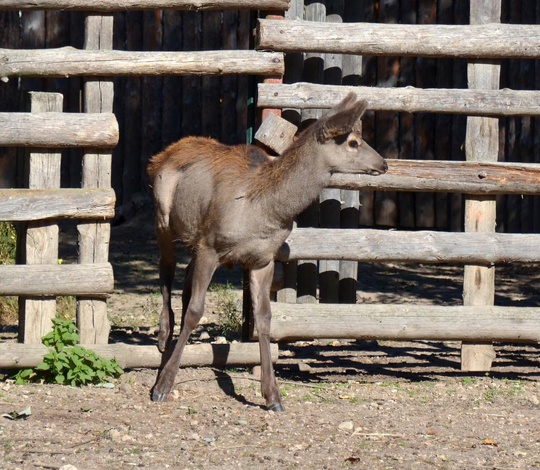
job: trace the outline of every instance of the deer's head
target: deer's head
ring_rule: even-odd
[[[367,108],[367,102],[363,100],[358,101],[355,94],[351,92],[346,98],[317,121],[314,125],[315,136],[322,156],[331,172],[352,173],[378,175],[386,172],[388,167],[385,159],[372,148],[362,139],[361,130],[361,118]]]

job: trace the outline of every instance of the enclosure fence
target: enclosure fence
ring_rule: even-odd
[[[389,160],[389,173],[378,177],[336,174],[321,199],[329,205],[356,204],[346,191],[380,192],[463,193],[465,198],[465,233],[335,228],[330,219],[324,228],[296,227],[278,255],[285,264],[283,286],[276,296],[283,302],[273,303],[272,337],[274,341],[322,338],[463,340],[462,367],[466,370],[487,370],[493,358],[492,341],[537,342],[540,336],[539,308],[516,308],[493,306],[495,265],[502,262],[540,262],[540,234],[495,233],[496,195],[540,195],[540,169],[537,163],[498,163],[498,116],[540,116],[540,91],[499,89],[500,60],[514,58],[540,59],[540,25],[500,24],[501,1],[471,2],[470,25],[411,25],[363,23],[341,24],[335,15],[326,15],[323,2],[292,1],[287,19],[263,18],[257,23],[257,51],[141,52],[113,50],[113,12],[128,9],[262,9],[279,12],[289,8],[288,0],[243,1],[105,0],[52,0],[30,1],[0,0],[0,10],[50,9],[93,11],[85,19],[85,49],[64,48],[45,50],[0,49],[0,78],[37,77],[83,77],[84,114],[61,113],[61,96],[34,94],[30,113],[0,113],[0,146],[28,146],[29,188],[0,190],[0,220],[27,223],[24,265],[0,266],[0,295],[22,295],[21,338],[26,344],[0,344],[0,367],[26,367],[43,349],[37,342],[49,329],[56,295],[77,295],[77,320],[83,344],[95,344],[98,351],[129,366],[159,366],[160,358],[157,348],[106,345],[109,331],[105,298],[113,290],[113,276],[107,253],[115,201],[111,185],[112,149],[118,141],[118,125],[112,111],[114,95],[111,78],[120,76],[201,75],[242,74],[270,77],[258,86],[258,106],[269,111],[256,139],[279,152],[296,129],[278,120],[275,110],[299,110],[311,119],[318,117],[320,109],[334,106],[351,91],[368,100],[372,110],[388,110],[399,113],[467,114],[466,161]],[[327,283],[320,288],[325,300],[334,297],[342,276],[355,280],[355,262],[401,261],[427,263],[455,263],[464,265],[464,306],[359,305],[317,304],[314,280],[294,276],[312,261],[318,260]],[[280,83],[285,64],[284,53],[294,60],[300,52],[306,56],[347,54],[342,63],[354,69],[363,54],[468,59],[468,89],[394,88],[351,86],[330,77],[325,85],[303,82],[303,74],[287,84]],[[258,362],[258,345],[238,344],[202,346],[203,363]],[[59,146],[84,148],[80,189],[59,188]],[[79,264],[58,264],[58,219],[71,218],[78,220]],[[298,296],[299,284],[308,282],[310,295]],[[188,348],[184,364],[199,364]],[[267,131],[272,125],[284,132]]]
[[[83,77],[84,114],[62,113],[62,94],[33,93],[30,113],[0,113],[0,146],[19,146],[31,148],[28,158],[28,189],[0,189],[0,220],[26,223],[24,254],[26,264],[0,266],[0,295],[20,295],[19,340],[26,344],[0,344],[1,367],[23,367],[44,353],[40,338],[51,329],[56,310],[56,295],[73,295],[77,296],[77,320],[82,344],[90,345],[108,357],[115,357],[126,366],[159,366],[160,356],[156,348],[139,346],[135,355],[130,348],[107,345],[110,327],[107,315],[106,296],[112,292],[114,281],[112,267],[108,261],[111,219],[114,215],[115,197],[111,186],[112,148],[118,143],[118,124],[112,112],[114,93],[111,77],[126,75],[220,75],[224,74],[283,75],[283,53],[247,51],[161,52],[129,52],[113,50],[113,17],[108,13],[130,9],[172,8],[190,10],[219,9],[285,9],[289,3],[284,0],[247,1],[243,0],[216,2],[207,0],[177,1],[144,0],[131,2],[62,0],[31,2],[1,0],[0,8],[13,10],[38,9],[81,10],[102,13],[86,15],[84,51],[70,47],[40,50],[0,50],[0,75],[4,80],[22,77]],[[188,352],[187,364],[249,363],[258,361],[258,349],[250,344],[210,345]],[[73,147],[84,148],[81,185],[78,189],[60,189],[60,154],[53,149]],[[78,264],[60,264],[58,258],[58,225],[54,222],[63,218],[77,219],[79,255]]]
[[[538,116],[540,112],[540,91],[499,89],[500,59],[540,57],[540,25],[500,24],[502,1],[470,2],[470,25],[423,25],[344,23],[321,10],[321,5],[295,0],[287,19],[259,19],[256,46],[259,50],[297,53],[332,55],[346,54],[387,56],[392,55],[468,59],[468,89],[382,88],[297,82],[289,83],[261,83],[258,88],[258,105],[262,108],[305,111],[334,106],[351,91],[369,102],[370,109],[412,113],[421,112],[463,114],[468,115],[465,147],[466,161],[432,161],[388,160],[389,171],[379,177],[337,174],[332,177],[331,186],[339,191],[321,196],[321,203],[333,200],[337,209],[348,200],[340,190],[443,192],[463,193],[465,198],[465,231],[461,233],[427,231],[315,228],[295,227],[281,251],[278,258],[285,263],[283,287],[278,293],[278,302],[272,305],[274,314],[272,336],[275,341],[315,338],[338,338],[416,340],[462,340],[462,369],[467,370],[488,370],[494,357],[491,341],[537,342],[540,337],[540,309],[494,306],[495,264],[540,262],[540,237],[536,234],[495,234],[496,196],[502,194],[540,194],[540,164],[497,162],[499,142],[498,116]],[[316,273],[306,296],[305,280],[295,274],[310,260],[330,260],[319,264],[320,297],[338,298],[339,284],[351,269],[340,270],[344,260],[371,262],[395,261],[425,263],[451,263],[464,265],[463,306],[358,305],[316,304]],[[256,138],[265,144],[278,150],[286,144],[263,126]],[[270,125],[292,135],[295,131],[273,118]]]

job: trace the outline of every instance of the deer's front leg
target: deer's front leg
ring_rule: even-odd
[[[198,323],[203,315],[204,309],[205,295],[210,283],[213,274],[218,265],[218,258],[214,251],[209,250],[197,252],[191,262],[191,294],[180,333],[172,353],[165,365],[159,374],[155,385],[152,392],[152,401],[165,401],[173,387],[176,375],[180,366],[182,353],[191,333]]]
[[[261,392],[266,401],[266,405],[269,410],[276,411],[285,411],[284,407],[282,403],[271,359],[270,342],[269,338],[271,322],[270,291],[274,269],[274,263],[272,260],[268,265],[259,269],[254,269],[250,271],[250,287],[255,325],[258,331],[261,362]]]

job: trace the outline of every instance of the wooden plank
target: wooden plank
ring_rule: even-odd
[[[162,140],[163,118],[163,102],[170,98],[163,96],[163,78],[158,76],[144,76],[141,82],[141,114],[143,118],[142,122],[136,124],[141,127],[142,140],[140,149],[137,149],[135,155],[139,156],[140,163],[137,169],[135,162],[133,172],[138,184],[133,188],[135,193],[139,193],[141,189],[141,183],[146,175],[146,168],[149,157],[158,153],[163,149]],[[142,12],[142,44],[143,50],[154,53],[161,49],[163,40],[163,10]]]
[[[182,367],[223,367],[256,365],[260,364],[259,343],[242,343],[238,342],[229,344],[192,344],[186,345],[182,356]],[[82,344],[82,346],[95,352],[106,359],[116,359],[122,368],[157,368],[161,367],[163,356],[154,345],[148,346],[116,343],[107,345],[87,344]],[[7,369],[33,368],[41,362],[48,350],[43,344],[27,345],[5,342],[0,344],[0,368]],[[274,343],[270,345],[272,362],[276,364],[279,354],[278,345]]]
[[[170,76],[246,74],[251,75],[282,75],[284,71],[284,57],[282,52],[233,51],[209,50],[196,52],[132,51],[109,50],[105,51],[78,50],[72,47],[62,47],[64,48],[35,50],[0,49],[0,78],[21,77],[73,77],[77,76],[94,77],[129,76]]]
[[[430,113],[418,113],[414,115],[415,130],[413,144],[415,158],[433,160],[435,130],[434,127],[434,115]],[[430,193],[417,193],[414,200],[415,222],[415,227],[420,229],[431,228],[435,226],[435,202],[434,195]],[[436,72],[437,60],[433,58],[425,58],[422,60],[417,60],[415,68],[415,86],[421,89],[438,88],[436,81]],[[436,23],[437,4],[431,0],[418,0],[418,9],[417,22],[423,25]]]
[[[498,24],[453,25],[433,24],[420,25],[360,23],[327,24],[296,20],[277,21],[268,19],[258,19],[256,49],[289,52],[318,52],[366,55],[413,56],[496,59],[509,58],[540,58],[540,27],[536,25]]]
[[[0,9],[7,10],[69,10],[103,12],[121,12],[129,10],[154,10],[159,9],[198,10],[236,10],[240,9],[287,10],[290,0],[173,0],[124,0],[120,2],[113,0],[0,0]]]
[[[451,159],[461,161],[465,160],[465,153],[464,144],[466,133],[466,115],[452,115],[452,126],[447,130],[452,134],[451,145]],[[464,202],[462,194],[451,194],[450,209],[452,214],[451,227],[451,231],[463,231],[464,209]],[[454,67],[452,78],[452,87],[460,89],[468,89],[466,68],[467,64],[465,61],[453,61]],[[469,2],[453,2],[454,24],[467,24],[469,21]]]
[[[34,221],[50,219],[66,218],[89,219],[110,219],[114,216],[115,198],[114,190],[110,189],[57,189],[53,190],[21,189],[2,189],[0,193],[0,220],[13,222],[18,221]]]
[[[78,147],[111,148],[117,144],[119,136],[118,125],[113,113],[93,114],[78,114],[55,112],[46,113],[0,113],[0,146],[10,146],[56,148]]]
[[[451,133],[453,115],[439,114],[432,117],[433,125],[433,151],[434,158],[445,160],[450,160],[452,155],[452,131]],[[451,213],[449,209],[450,205],[450,196],[446,193],[433,194],[434,202],[434,225],[429,228],[434,228],[438,230],[450,230],[450,221]],[[454,86],[453,79],[453,71],[455,60],[449,59],[436,60],[436,87],[447,88],[451,88]],[[441,24],[454,24],[452,8],[453,0],[438,0],[436,5],[437,15],[437,22]]]
[[[107,344],[110,325],[107,315],[107,307],[106,300],[89,295],[88,297],[78,297],[77,302],[76,316],[81,342],[92,344]],[[98,263],[104,263],[108,261],[110,237],[110,224],[106,222],[82,223],[77,225],[79,244],[79,263],[83,264]],[[112,152],[97,152],[93,149],[88,151],[83,155],[82,166],[82,188],[111,188]],[[84,113],[107,113],[112,112],[114,91],[112,82],[87,79],[84,84]],[[113,16],[87,16],[85,24],[85,49],[92,50],[102,49],[107,51],[113,48]]]
[[[38,300],[19,297],[19,341],[25,343],[40,343],[42,337],[51,331],[53,325],[52,320],[56,315],[56,297],[48,296]],[[26,264],[30,265],[41,264],[58,264],[59,236],[59,229],[57,224],[49,221],[37,221],[28,223],[25,231],[22,235],[25,239],[24,255]],[[41,151],[37,150],[28,153],[28,176],[30,189],[55,189],[60,187],[61,153],[51,153],[45,149]],[[30,96],[30,111],[43,113],[52,112],[62,112],[63,106],[63,95],[56,93],[48,93],[32,92]]]
[[[384,111],[375,113],[374,132],[375,139],[373,144],[377,151],[387,159],[397,159],[399,155],[399,113]],[[397,192],[390,192],[376,193],[374,197],[374,224],[379,227],[398,227],[398,219]],[[395,56],[377,58],[377,77],[376,86],[382,88],[390,88],[395,87],[398,81],[399,63],[399,57]],[[380,3],[379,16],[379,22],[392,24],[399,23],[399,2],[392,0],[385,0]]]
[[[181,137],[179,124],[182,116],[181,95],[181,80],[180,76],[168,76],[163,78],[162,115],[162,148],[164,148],[177,140]],[[163,39],[162,46],[165,51],[180,51],[182,48],[182,13],[178,11],[166,10],[163,13]]]
[[[404,159],[422,158],[414,154],[414,145],[416,134],[415,121],[415,115],[408,113],[399,113],[399,158]],[[414,229],[416,226],[415,213],[415,198],[416,194],[413,192],[398,192],[399,225],[401,229]],[[400,85],[407,86],[416,85],[416,67],[418,59],[414,57],[400,57],[399,70],[399,77]],[[418,15],[417,0],[400,0],[400,22],[406,24],[416,24],[418,20]]]
[[[540,114],[540,91],[522,90],[448,89],[419,89],[411,87],[388,88],[335,86],[301,83],[277,85],[269,84],[258,84],[258,106],[278,108],[293,107],[304,109],[323,108],[330,108],[338,104],[350,92],[355,92],[358,98],[367,100],[370,109],[375,111],[386,110],[404,112],[414,112],[447,113],[486,116],[497,116],[526,115],[536,116]]]
[[[181,136],[197,135],[201,135],[202,131],[201,91],[201,78],[198,76],[185,76],[182,80],[182,111]],[[202,40],[201,36],[202,28],[202,15],[195,12],[183,12],[182,38],[183,48],[192,51],[196,54],[202,53]]]
[[[21,31],[22,31],[21,22],[17,12],[11,11],[0,11],[0,43],[5,47],[16,48],[22,48]],[[16,187],[17,167],[17,149],[13,148],[3,148],[0,157],[0,188]],[[0,87],[0,101],[2,110],[11,110],[18,109],[19,89],[20,86],[18,80],[12,80],[7,83],[3,82]]]
[[[339,293],[340,265],[339,261],[322,259],[319,262],[319,274],[318,278],[319,288],[319,302],[324,303],[339,303]],[[341,190],[332,188],[324,188],[321,192],[319,200],[320,206],[319,226],[325,228],[340,228]],[[342,79],[342,55],[338,53],[329,53],[323,55],[323,83],[333,85],[341,85]],[[326,15],[323,19],[326,23],[339,24],[343,21],[343,12],[344,4],[343,0],[326,0]]]
[[[135,76],[123,78],[124,89],[120,88],[115,82],[116,99],[121,98],[119,107],[123,107],[125,118],[123,122],[125,136],[121,150],[124,160],[122,171],[122,193],[121,197],[122,205],[122,216],[129,217],[133,211],[133,195],[141,189],[141,182],[146,175],[141,165],[143,143],[146,137],[142,115],[142,78]],[[126,32],[125,49],[130,50],[143,50],[143,31],[144,27],[143,12],[137,11],[130,11],[124,15],[126,23]],[[118,156],[116,148],[114,162]],[[115,37],[118,32],[115,24]],[[170,95],[172,101],[176,95]],[[140,155],[141,158],[135,158],[134,155]],[[146,154],[147,159],[151,156]]]
[[[468,117],[467,122],[466,139],[465,143],[466,159],[470,161],[497,162],[499,149],[499,122],[497,118],[475,117]],[[474,306],[493,305],[495,296],[495,267],[491,266],[466,265],[464,269],[463,294],[463,301],[465,306]],[[486,196],[478,197],[468,196],[465,201],[465,232],[484,232],[491,233],[495,232],[496,222],[496,199],[492,196]],[[495,355],[493,345],[485,343],[474,344],[463,342],[461,353],[461,369],[465,371],[489,371]],[[500,64],[480,62],[469,62],[468,67],[468,82],[470,88],[498,89],[500,80]],[[501,0],[489,2],[472,2],[470,8],[470,20],[472,25],[500,22],[501,12]]]
[[[202,76],[202,88],[204,91],[201,96],[202,111],[201,118],[201,127],[203,135],[207,136],[220,140],[221,135],[222,105],[221,76]],[[204,32],[202,36],[202,50],[215,50],[222,47],[222,13],[213,11],[202,12],[202,24]],[[222,109],[225,116],[228,110]]]
[[[297,264],[297,302],[304,303],[313,303],[317,302],[318,267],[318,261],[304,260],[300,259]],[[322,84],[324,76],[324,59],[322,54],[316,53],[305,53],[303,65],[303,79],[313,83]],[[320,205],[317,200],[301,213],[297,218],[297,223],[299,227],[318,227],[320,218]],[[309,22],[315,23],[324,21],[326,14],[326,5],[322,2],[313,1],[315,2],[304,2],[304,17]],[[300,114],[301,129],[312,123],[322,115],[323,111],[316,107],[302,110]],[[269,106],[267,108],[278,108],[280,107]],[[271,85],[271,83],[267,83],[264,85]]]
[[[533,232],[540,233],[540,197],[534,197],[532,204],[532,212]],[[533,121],[534,131],[534,135],[532,143],[533,148],[540,149],[540,120],[537,116]],[[534,89],[540,89],[540,61],[534,61]],[[540,3],[536,3],[536,24],[540,23]],[[540,152],[534,152],[532,155],[532,159],[535,163],[540,164]]]
[[[21,295],[35,297],[65,295],[84,295],[93,294],[103,296],[112,292],[114,287],[114,282],[112,266],[108,263],[91,264],[13,265],[0,265],[0,295]]]
[[[356,303],[357,297],[358,263],[354,261],[339,260],[339,297],[340,303]],[[360,198],[359,192],[355,190],[348,190],[340,189],[341,206],[340,217],[340,228],[359,228]],[[362,56],[354,55],[342,55],[342,77],[341,84],[346,85],[357,85],[361,83],[362,67]],[[348,1],[343,4],[343,17],[345,21],[358,21],[361,14],[362,4]]]
[[[259,127],[254,137],[254,139],[279,155],[291,144],[297,131],[297,127],[293,124],[286,120],[281,118],[273,113],[269,113]]]
[[[236,135],[235,142],[241,143],[252,142],[248,135],[248,129],[252,122],[249,117],[250,108],[254,108],[253,99],[255,91],[254,86],[253,79],[247,76],[242,75],[237,77],[237,92],[234,104],[236,108]],[[244,50],[248,50],[252,48],[251,44],[253,32],[252,19],[252,13],[248,11],[239,12],[238,36],[238,49]]]
[[[430,160],[423,161],[415,160],[388,160],[389,169],[386,174],[374,177],[367,175],[353,175],[337,173],[332,176],[329,185],[333,187],[356,189],[365,189],[434,192],[451,192],[484,195],[511,194],[538,194],[540,190],[537,183],[540,179],[540,165],[536,164],[473,162]]]
[[[430,263],[477,264],[488,266],[498,263],[523,262],[540,262],[540,234],[515,234],[475,232],[465,233],[426,231],[408,231],[364,229],[353,230],[349,229],[338,229],[294,228],[278,253],[277,260],[288,261],[294,259],[343,259],[361,261],[392,261]]]
[[[375,192],[371,191],[361,191],[359,194],[359,225],[362,227],[373,227],[375,223]],[[378,63],[378,57],[374,56],[362,56],[362,79],[352,84],[346,84],[356,87],[363,85],[367,85],[376,88]],[[370,145],[375,145],[376,139],[376,112],[367,112],[362,119],[362,131],[363,137]],[[361,3],[356,7],[362,10],[361,15],[358,21],[377,23],[380,3],[362,1],[353,3]]]
[[[326,338],[376,340],[434,340],[439,341],[484,340],[507,342],[528,342],[537,343],[540,339],[540,320],[537,307],[457,306],[418,305],[402,304],[373,304],[351,305],[315,304],[308,305],[280,303],[272,303],[273,318],[270,335],[272,341],[308,340]]]

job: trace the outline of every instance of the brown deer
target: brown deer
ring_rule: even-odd
[[[334,172],[379,175],[387,171],[387,162],[361,138],[360,119],[367,107],[366,101],[358,101],[352,92],[344,100],[300,134],[280,158],[272,159],[260,148],[249,145],[227,146],[209,138],[189,137],[176,142],[151,159],[148,169],[155,200],[157,237],[160,254],[159,272],[163,304],[158,337],[158,349],[170,354],[159,374],[152,392],[152,401],[165,401],[171,391],[179,368],[184,347],[191,333],[203,315],[205,296],[214,272],[219,265],[238,263],[248,270],[254,318],[259,337],[261,364],[261,391],[269,410],[284,411],[271,360],[269,336],[271,319],[270,288],[273,277],[275,255],[291,231],[295,217],[315,200]],[[194,255],[187,267],[182,299],[182,327],[174,349],[170,349],[175,315],[171,306],[171,289],[176,264],[174,240],[182,241]]]

